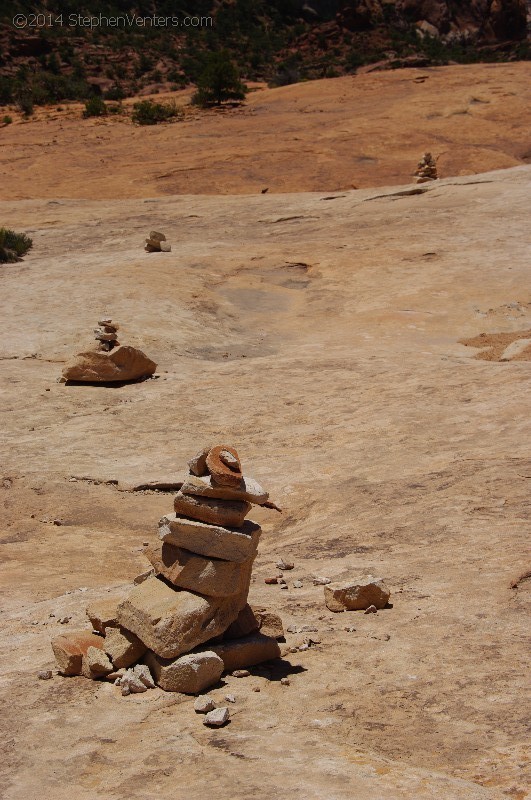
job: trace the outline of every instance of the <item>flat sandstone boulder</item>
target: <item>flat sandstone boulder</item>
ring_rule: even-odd
[[[159,523],[159,536],[162,541],[188,550],[201,555],[240,563],[255,555],[258,545],[261,529],[256,523],[246,520],[239,530],[235,531],[225,527],[208,524],[180,517],[175,514],[163,516]]]
[[[174,658],[223,633],[237,617],[247,600],[247,590],[239,595],[223,599],[203,597],[184,590],[177,592],[157,577],[151,577],[133,589],[129,597],[118,606],[118,618],[121,625],[133,633],[151,650],[163,658]]]
[[[233,527],[242,527],[246,514],[251,510],[251,503],[244,501],[217,499],[213,497],[197,497],[193,495],[183,494],[181,489],[174,498],[174,509],[177,514],[210,524]]]
[[[134,347],[122,345],[108,352],[102,351],[89,351],[78,354],[76,362],[63,370],[63,377],[67,380],[85,382],[113,382],[135,380],[154,374],[156,370],[157,365],[140,350]]]
[[[378,609],[385,608],[391,593],[382,580],[367,576],[354,581],[335,582],[324,586],[325,603],[329,610],[336,612],[348,610],[364,610],[373,605]]]
[[[83,656],[86,656],[88,649],[92,647],[100,649],[103,655],[103,645],[104,641],[102,637],[95,634],[92,631],[85,630],[81,631],[73,631],[66,634],[59,635],[52,639],[51,645],[61,673],[68,676],[81,674]]]
[[[158,686],[166,691],[173,691],[188,694],[197,694],[205,689],[214,685],[219,681],[224,669],[224,665],[222,659],[212,651],[205,651],[200,653],[188,654],[175,659],[164,659],[151,652],[146,655],[145,661],[155,679]]]
[[[144,553],[153,566],[156,574],[161,575],[176,586],[194,592],[211,597],[228,597],[242,592],[249,585],[255,553],[245,561],[240,563],[201,556],[179,547],[166,543],[146,547]]]
[[[245,637],[212,645],[208,647],[223,660],[225,671],[229,671],[246,668],[266,661],[280,657],[280,649],[277,640],[259,633],[255,633]]]
[[[190,474],[185,480],[181,488],[183,494],[209,497],[221,499],[245,501],[252,504],[263,505],[269,498],[269,493],[264,490],[255,480],[244,476],[241,480],[238,487],[232,487],[216,484],[211,475],[201,476],[197,476]]]

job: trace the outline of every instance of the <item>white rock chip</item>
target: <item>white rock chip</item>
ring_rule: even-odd
[[[222,708],[217,708],[207,713],[202,723],[210,727],[220,727],[226,724],[230,717],[229,709],[226,707],[220,707]]]

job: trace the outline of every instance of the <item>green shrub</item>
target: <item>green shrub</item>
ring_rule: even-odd
[[[83,112],[83,118],[96,117],[101,117],[108,114],[107,107],[105,103],[102,98],[98,96],[95,96],[85,101],[85,109]]]
[[[173,118],[182,116],[182,110],[174,103],[165,104],[152,101],[151,99],[138,102],[133,105],[132,121],[140,125],[154,125],[168,120]]]
[[[0,228],[0,263],[7,263],[19,261],[22,256],[26,254],[32,246],[32,239],[24,234],[18,234],[9,229]]]
[[[29,118],[34,112],[34,103],[32,94],[28,92],[22,92],[17,99],[17,105],[20,111],[23,113],[24,117]]]
[[[205,66],[198,81],[198,88],[192,99],[193,103],[202,107],[218,105],[225,101],[243,101],[247,90],[240,80],[237,68],[231,60],[228,51],[219,51],[209,55]]]
[[[4,125],[8,125],[12,123],[13,121],[12,117],[9,115],[5,115],[4,117],[3,115],[2,121]]]

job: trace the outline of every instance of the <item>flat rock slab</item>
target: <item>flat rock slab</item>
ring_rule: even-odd
[[[229,500],[210,497],[199,497],[187,494],[183,494],[181,489],[174,498],[174,509],[176,513],[205,523],[224,526],[235,527],[242,527],[246,514],[251,510],[251,504],[245,501]]]
[[[97,648],[103,652],[104,639],[90,631],[84,630],[82,631],[74,631],[57,636],[52,640],[51,645],[61,673],[68,676],[81,674],[82,670],[82,661],[90,647]]]
[[[324,586],[325,605],[332,611],[337,612],[348,610],[365,610],[373,605],[378,609],[385,608],[391,593],[382,580],[368,576],[353,581],[335,582]]]
[[[197,593],[211,597],[229,597],[240,593],[248,588],[255,554],[245,561],[240,563],[218,559],[208,558],[167,543],[161,543],[145,548],[144,553],[153,566],[155,573],[162,576],[176,586]]]
[[[108,352],[102,351],[89,351],[78,354],[75,363],[63,369],[63,377],[67,380],[85,382],[117,382],[135,380],[155,374],[157,365],[140,350],[134,347],[122,345]]]
[[[223,660],[225,672],[249,667],[280,656],[280,649],[277,641],[273,638],[260,633],[255,633],[248,636],[214,645],[209,648]]]
[[[238,531],[225,527],[213,525],[187,519],[171,514],[163,517],[159,524],[159,535],[162,541],[201,555],[240,563],[255,555],[257,549],[261,530],[260,526],[247,519]]]
[[[132,590],[128,598],[118,606],[118,618],[121,625],[133,633],[151,650],[163,658],[174,658],[191,650],[198,645],[223,633],[237,617],[240,610],[246,604],[247,592],[226,599],[204,597],[184,590],[176,591],[157,577],[151,577]]]
[[[152,652],[148,653],[144,659],[159,687],[166,691],[181,692],[187,694],[197,694],[214,685],[219,681],[224,669],[224,664],[221,658],[212,651],[205,651],[200,653],[188,654],[175,659],[168,659],[162,658]]]
[[[222,499],[243,501],[254,504],[263,505],[269,498],[269,493],[264,490],[254,479],[243,476],[238,487],[220,485],[215,483],[211,475],[199,476],[191,474],[186,478],[180,490],[183,494],[209,497]]]

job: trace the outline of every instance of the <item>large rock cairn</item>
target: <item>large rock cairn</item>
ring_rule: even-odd
[[[98,326],[94,331],[97,347],[77,354],[75,361],[63,369],[61,382],[72,381],[88,383],[104,383],[111,382],[132,381],[151,376],[155,373],[157,365],[136,347],[120,345],[118,341],[118,332],[119,326],[110,318],[104,317],[98,321]]]
[[[436,161],[430,152],[425,152],[422,158],[418,163],[417,168],[414,174],[417,178],[416,183],[418,184],[436,180],[438,179],[438,175]]]
[[[120,683],[123,694],[145,690],[153,680],[164,690],[196,694],[218,682],[223,672],[242,669],[280,656],[277,638],[284,637],[279,617],[263,609],[253,609],[247,603],[252,568],[261,532],[260,525],[245,519],[253,504],[276,508],[268,499],[268,495],[255,480],[243,476],[239,456],[233,447],[221,445],[203,449],[189,464],[189,470],[174,500],[175,513],[164,516],[159,523],[159,542],[144,551],[153,568],[135,580],[136,586],[128,596],[94,603],[86,610],[94,629],[56,637],[52,644],[61,672],[66,675],[79,674],[93,678],[107,677]]]

